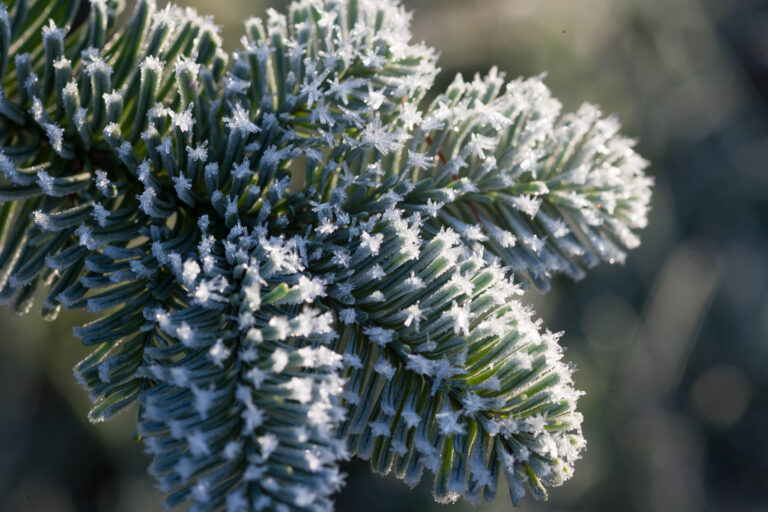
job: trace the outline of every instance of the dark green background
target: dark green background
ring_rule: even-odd
[[[650,227],[643,234],[644,246],[631,254],[625,267],[600,267],[580,284],[557,280],[550,295],[527,294],[550,330],[565,330],[566,358],[577,363],[576,385],[588,393],[580,402],[588,448],[571,482],[551,492],[550,504],[524,503],[523,510],[574,511],[768,511],[768,135],[768,3],[724,0],[410,0],[405,4],[414,11],[414,34],[441,51],[441,88],[458,72],[470,75],[497,65],[511,77],[548,73],[547,83],[570,111],[586,100],[621,114],[625,133],[640,139],[639,151],[652,161],[656,185]],[[83,315],[67,315],[49,325],[33,314],[21,319],[0,313],[0,511],[91,512],[160,511],[159,498],[144,470],[148,459],[131,439],[131,415],[126,414],[108,426],[87,424],[88,398],[72,377],[71,368],[86,352],[71,335],[70,326]],[[433,508],[427,481],[413,492],[395,479],[372,476],[363,463],[350,463],[347,489],[338,497],[338,511],[427,511]],[[235,49],[245,17],[262,15],[265,7],[283,8],[285,3],[250,0],[185,0],[222,23],[228,49]],[[494,504],[477,510],[510,510],[511,504],[503,491]],[[442,508],[451,512],[470,508],[462,504]]]

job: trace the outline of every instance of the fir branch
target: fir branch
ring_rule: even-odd
[[[74,370],[95,403],[89,418],[102,422],[138,403],[137,429],[153,458],[150,468],[171,507],[187,502],[193,510],[328,510],[343,481],[338,462],[352,453],[371,460],[373,468],[416,484],[425,468],[434,473],[437,500],[490,501],[504,472],[516,504],[528,488],[538,498],[569,477],[584,445],[574,389],[558,343],[516,298],[521,292],[510,272],[543,288],[556,272],[578,277],[598,260],[621,261],[646,221],[651,184],[632,142],[618,135],[618,123],[589,106],[566,116],[538,79],[505,82],[496,72],[468,84],[459,79],[424,112],[419,108],[437,73],[435,51],[410,41],[408,13],[394,0],[299,0],[290,4],[287,17],[270,10],[265,21],[248,19],[240,52],[225,54],[214,22],[189,10],[140,0],[126,24],[117,27],[122,1],[92,0],[85,23],[72,28],[79,1],[18,0],[0,3],[0,298],[18,312],[29,311],[37,288],[46,289],[42,315],[52,320],[60,309],[86,308],[98,318],[74,331],[93,351]]]

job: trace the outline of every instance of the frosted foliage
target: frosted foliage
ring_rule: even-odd
[[[45,288],[42,316],[52,320],[61,309],[87,308],[96,319],[74,331],[93,352],[76,366],[75,375],[95,403],[89,419],[101,422],[136,404],[136,428],[153,460],[149,468],[168,506],[198,511],[331,511],[332,497],[345,483],[338,463],[353,455],[369,460],[375,472],[393,473],[412,486],[431,472],[438,502],[493,500],[502,474],[516,504],[527,491],[540,499],[571,476],[584,445],[576,392],[558,340],[519,299],[528,284],[544,288],[556,273],[578,277],[597,261],[622,261],[646,221],[651,184],[632,141],[620,135],[618,123],[590,105],[565,116],[539,78],[506,82],[496,71],[467,83],[460,77],[426,109],[422,103],[437,73],[435,50],[410,40],[410,15],[394,0],[299,0],[290,4],[286,15],[273,11],[247,21],[239,50],[224,53],[216,24],[193,10],[138,0],[131,16],[120,16],[121,2],[93,1],[82,30],[69,31],[80,2],[33,0],[0,5],[0,300],[18,312],[29,311],[37,288]],[[40,52],[9,54],[18,48],[43,48]]]

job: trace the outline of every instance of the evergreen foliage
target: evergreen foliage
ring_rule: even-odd
[[[618,134],[618,123],[590,105],[566,116],[538,78],[508,82],[496,71],[468,83],[459,78],[424,111],[421,106],[437,72],[435,52],[409,40],[409,15],[393,0],[295,0],[285,16],[269,10],[266,20],[248,19],[239,52],[222,52],[217,26],[194,11],[140,0],[124,27],[116,25],[122,1],[91,0],[86,21],[73,27],[80,1],[6,0],[0,4],[0,250],[0,299],[20,313],[29,311],[37,289],[45,289],[42,316],[52,320],[60,309],[86,308],[98,318],[74,331],[94,351],[74,369],[94,401],[91,421],[106,421],[137,402],[137,430],[153,457],[150,468],[171,507],[185,503],[193,510],[328,510],[343,481],[338,462],[352,454],[371,460],[372,469],[418,483],[425,469],[433,473],[436,500],[491,501],[502,473],[516,504],[528,489],[537,499],[569,477],[583,447],[575,390],[556,335],[544,330],[517,298],[529,283],[546,290],[550,277],[561,272],[578,279],[598,261],[621,262],[646,220],[651,184],[631,141]]]

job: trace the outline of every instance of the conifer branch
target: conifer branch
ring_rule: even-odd
[[[370,459],[373,469],[417,483],[425,468],[434,474],[437,501],[491,501],[503,472],[516,504],[528,488],[537,499],[569,477],[584,445],[571,375],[556,336],[543,329],[517,297],[529,281],[543,289],[556,272],[578,277],[598,260],[621,261],[646,221],[651,184],[631,141],[618,135],[618,124],[589,106],[566,116],[538,78],[506,83],[495,71],[468,84],[459,79],[424,112],[420,108],[437,72],[435,51],[410,41],[409,16],[394,0],[296,0],[285,16],[269,10],[266,20],[247,20],[241,50],[227,55],[213,21],[191,10],[139,0],[128,22],[117,27],[122,1],[91,0],[86,21],[73,28],[80,1],[6,0],[0,7],[0,300],[21,314],[30,310],[37,288],[45,289],[42,316],[52,320],[61,309],[88,309],[96,319],[74,331],[93,352],[76,366],[75,374],[94,400],[90,420],[105,421],[137,403],[136,428],[154,459],[150,466],[169,507],[188,503],[191,510],[329,510],[343,479],[338,463],[351,454]]]

